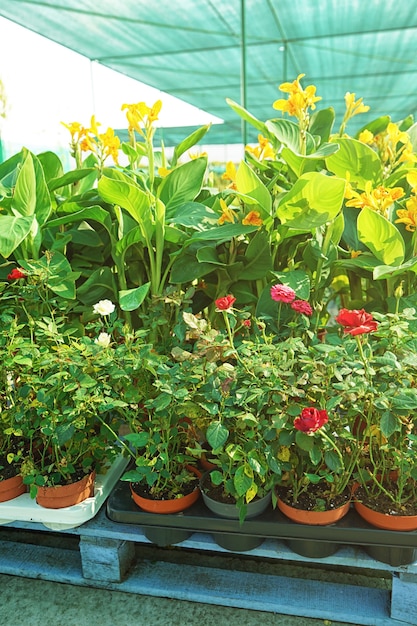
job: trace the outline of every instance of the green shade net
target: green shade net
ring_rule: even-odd
[[[223,129],[211,127],[206,142],[230,143],[256,139],[256,132],[248,127],[248,136],[242,136],[242,124],[226,103],[227,97],[243,105],[261,120],[282,116],[272,108],[272,102],[283,96],[278,89],[280,82],[293,80],[304,72],[303,87],[314,83],[321,98],[317,108],[335,107],[337,124],[341,121],[345,107],[344,96],[347,91],[353,92],[371,107],[371,112],[354,117],[346,130],[352,135],[369,120],[388,114],[397,122],[416,112],[417,98],[414,87],[417,70],[417,14],[415,3],[405,0],[251,0],[161,0],[155,2],[132,0],[117,2],[106,0],[54,0],[47,2],[32,0],[0,0],[0,15],[34,31],[110,68],[175,96],[225,120]]]

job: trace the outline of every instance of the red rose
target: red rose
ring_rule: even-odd
[[[344,327],[344,332],[352,335],[353,336],[368,333],[377,330],[378,326],[378,322],[374,320],[372,314],[368,313],[363,309],[359,310],[355,310],[341,309],[335,321]]]
[[[251,320],[249,319],[245,319],[244,321],[243,319],[242,325],[248,328],[252,327],[251,326]]]
[[[312,307],[311,306],[307,301],[303,300],[294,300],[290,305],[293,310],[297,312],[305,315],[309,317],[311,317],[313,313]]]
[[[16,280],[21,279],[26,277],[26,275],[23,270],[24,269],[19,268],[15,268],[8,274],[7,279],[10,280]]]
[[[279,302],[290,303],[294,301],[296,295],[294,290],[290,287],[285,285],[279,284],[272,286],[270,292],[271,298],[275,301]]]
[[[218,298],[215,302],[216,308],[219,310],[227,310],[231,308],[236,300],[235,296],[228,294],[230,295],[224,296],[226,297]]]
[[[307,434],[311,434],[315,432],[328,422],[328,415],[326,410],[320,410],[312,407],[302,409],[301,415],[295,418],[294,423],[294,427],[298,430],[303,432]]]

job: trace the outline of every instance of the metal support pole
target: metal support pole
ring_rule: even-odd
[[[245,0],[241,0],[241,104],[245,109],[247,105],[247,88],[246,65],[246,39],[245,16]],[[242,141],[244,146],[247,144],[247,125],[246,121],[242,119],[241,124]]]

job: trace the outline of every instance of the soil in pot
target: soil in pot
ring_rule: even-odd
[[[47,487],[39,487],[36,497],[36,502],[45,508],[54,509],[58,509],[78,504],[90,497],[94,496],[95,473],[94,471],[78,480],[68,484],[59,485]]]
[[[394,503],[387,494],[381,493],[375,495],[369,494],[364,487],[358,487],[355,491],[355,498],[354,505],[355,509],[360,516],[373,526],[386,530],[411,531],[417,530],[417,502],[413,499],[403,503],[399,504]],[[391,482],[384,487],[395,496],[397,488],[395,482]]]
[[[17,474],[15,467],[7,462],[7,459],[0,458],[0,481],[0,502],[5,502],[13,499],[25,493],[26,487],[23,483],[22,475]]]
[[[178,513],[188,508],[194,504],[200,496],[199,481],[201,474],[198,469],[192,466],[187,466],[192,476],[189,481],[183,484],[181,495],[176,494],[174,498],[172,490],[168,487],[164,490],[159,490],[155,494],[148,485],[135,482],[130,483],[130,487],[133,500],[140,508],[147,512],[166,514]]]

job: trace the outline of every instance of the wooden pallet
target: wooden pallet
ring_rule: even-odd
[[[385,626],[417,625],[417,564],[395,567],[376,561],[359,548],[343,547],[330,557],[309,560],[293,552],[280,540],[268,539],[259,547],[243,555],[232,554],[219,547],[209,534],[196,533],[173,549],[151,547],[141,528],[135,525],[111,522],[103,509],[95,518],[76,528],[54,533],[39,523],[15,522],[0,527],[0,573],[133,593],[292,615],[340,621],[358,625]],[[297,577],[287,575],[288,567],[296,569]],[[42,541],[48,535],[56,543]]]

